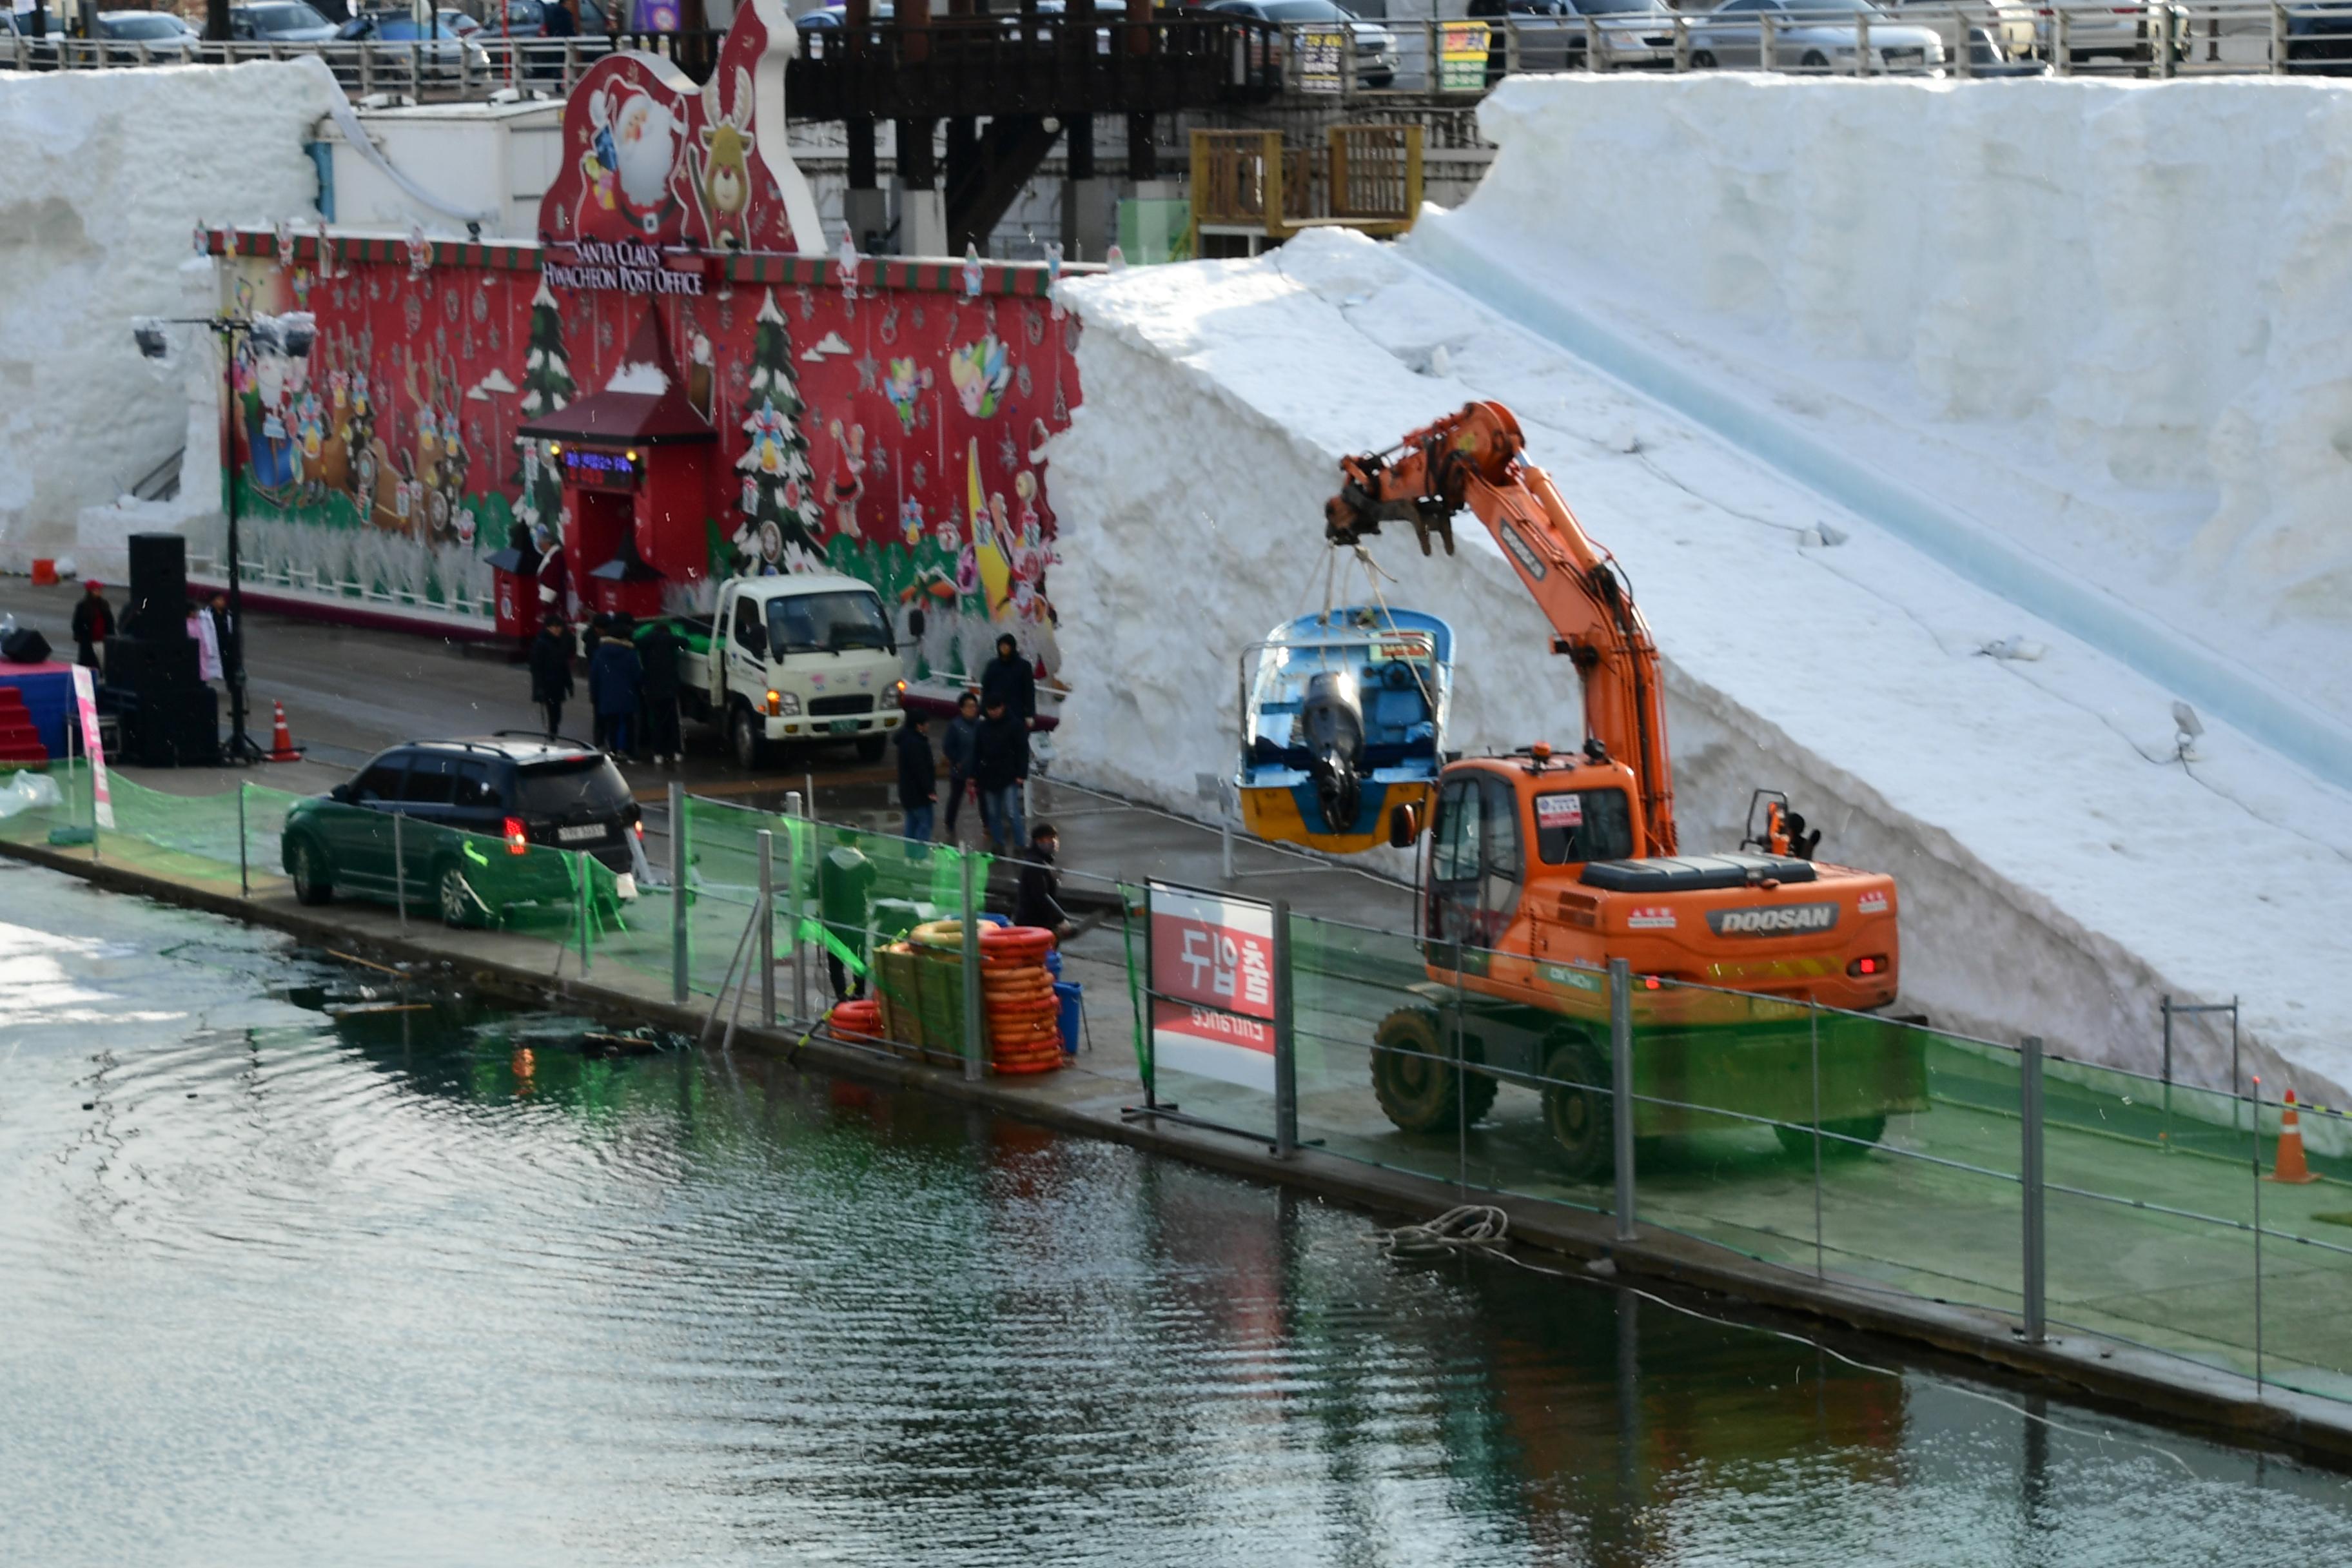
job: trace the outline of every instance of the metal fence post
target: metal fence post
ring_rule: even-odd
[[[2259,1097],[2260,1078],[2257,1074],[2252,1080],[2252,1152],[2253,1250],[2254,1343],[2254,1380],[2260,1399],[2264,1381],[2261,1195],[2263,1182],[2261,1164]]]
[[[1692,68],[1688,17],[1678,12],[1674,17],[1673,38],[1673,69],[1678,73],[1687,73]]]
[[[672,907],[673,1003],[683,1005],[688,997],[689,962],[687,873],[688,858],[686,815],[682,784],[672,781],[667,787],[667,805],[669,818],[669,875]]]
[[[797,1020],[809,1017],[800,897],[802,882],[800,847],[803,831],[798,827],[787,826],[786,911],[790,948],[794,978],[793,1017]],[[799,792],[786,792],[785,815],[790,823],[801,821],[802,796]],[[810,843],[814,849],[814,836],[809,836]]]
[[[1633,1101],[1633,1051],[1629,961],[1617,957],[1610,961],[1609,976],[1612,1091],[1612,1131],[1614,1150],[1615,1239],[1627,1242],[1635,1238],[1634,1107]]]
[[[248,863],[247,795],[248,781],[240,779],[237,791],[239,867],[241,897],[250,898],[249,867]]]
[[[968,1081],[979,1081],[982,1076],[982,1058],[985,1044],[982,1008],[980,911],[976,891],[975,858],[966,854],[961,862],[963,1040],[963,1078]]]
[[[2052,10],[2051,67],[2055,76],[2065,77],[2072,74],[2072,67],[2068,12],[2061,5]]]
[[[1275,1152],[1279,1159],[1294,1157],[1297,1147],[1297,1103],[1295,1033],[1293,1024],[1293,997],[1290,912],[1286,900],[1276,899],[1272,905],[1272,961],[1275,1093]]]
[[[1764,72],[1776,72],[1778,68],[1776,31],[1772,14],[1767,11],[1759,11],[1757,15],[1759,31],[1759,69]]]
[[[2279,75],[2288,74],[2290,70],[2288,42],[2287,12],[2284,4],[2274,4],[2271,6],[2270,31],[2271,74]]]
[[[2042,1037],[2024,1036],[2021,1047],[2021,1156],[2023,1333],[2026,1342],[2038,1345],[2045,1341],[2045,1246],[2043,1164]]]
[[[776,1012],[774,973],[775,957],[774,929],[773,834],[772,829],[760,829],[757,835],[760,910],[761,987],[761,1028],[772,1027]]]
[[[1822,1168],[1823,1155],[1821,1109],[1821,1081],[1818,1031],[1820,1012],[1818,999],[1809,997],[1809,1037],[1811,1055],[1815,1243],[1817,1280],[1825,1278],[1822,1209]]]
[[[1873,74],[1871,66],[1870,14],[1866,9],[1855,13],[1857,39],[1856,51],[1856,70],[1859,77],[1866,78]]]
[[[592,904],[588,857],[585,851],[575,851],[573,868],[576,884],[578,926],[581,949],[581,973],[583,977],[587,974],[591,963],[592,930]]]
[[[2167,993],[2159,998],[2162,1026],[2162,1051],[2160,1080],[2163,1086],[2163,1123],[2159,1140],[2167,1152],[2171,1152],[2169,1134],[2172,1108],[2173,1030],[2173,1008],[2171,996]]]
[[[408,914],[407,889],[405,879],[403,826],[404,813],[395,811],[392,814],[395,869],[395,899],[400,929],[404,937],[408,932]]]

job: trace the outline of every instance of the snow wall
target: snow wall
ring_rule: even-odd
[[[80,510],[111,500],[181,448],[190,428],[184,350],[203,345],[184,334],[169,367],[141,358],[129,330],[133,315],[190,315],[181,273],[199,221],[315,221],[319,181],[304,148],[334,89],[326,75],[307,65],[257,63],[232,68],[175,68],[0,76],[0,570],[25,571],[31,557],[72,555]]]
[[[1464,208],[1422,226],[1406,247],[1426,265],[1822,491],[1859,506],[1970,577],[2069,627],[2340,785],[2352,786],[2352,216],[2342,173],[2352,148],[2352,93],[2335,84],[2242,79],[2181,82],[1846,82],[1715,73],[1670,80],[1517,79],[1482,106],[1482,128],[1502,151]]]
[[[1140,269],[1065,287],[1087,327],[1077,354],[1087,401],[1049,450],[1064,533],[1055,598],[1073,665],[1119,673],[1075,689],[1058,738],[1060,766],[1077,776],[1197,815],[1192,778],[1234,765],[1236,655],[1276,623],[1323,602],[1321,511],[1341,452],[1377,448],[1474,396],[1508,402],[1586,524],[1625,564],[1664,651],[1684,844],[1735,844],[1752,787],[1782,786],[1826,833],[1825,854],[1895,874],[1904,889],[1905,1001],[1947,1026],[2003,1040],[2040,1033],[2062,1054],[2152,1070],[2158,1050],[2157,997],[2247,998],[2246,1069],[2337,1106],[2352,1080],[2352,987],[2329,951],[2352,912],[2352,800],[2229,724],[2212,723],[2192,767],[2174,759],[2169,685],[1937,559],[1933,552],[1655,403],[1415,263],[1437,249],[1321,233],[1257,260]],[[1456,559],[1423,561],[1407,531],[1376,542],[1390,599],[1447,616],[1461,637],[1454,744],[1474,751],[1579,738],[1581,695],[1538,615],[1480,526],[1465,519]],[[1580,203],[1520,191],[1511,205],[1473,204],[1440,227],[1479,222],[1572,260]],[[1573,84],[1657,89],[1618,100],[1617,116],[1657,120],[1662,157],[1705,159],[1665,133],[1698,110],[1699,96],[1670,82]],[[2184,1079],[2229,1081],[2227,1029],[2182,1028],[2176,1061]],[[1757,245],[1754,270],[1802,272],[1801,260]],[[1641,186],[1643,154],[1620,149],[1611,177]],[[1962,208],[1979,198],[1948,178],[1939,200]],[[1985,646],[2009,639],[2036,658],[1988,658]],[[1680,342],[1715,331],[1693,305]],[[1831,91],[1819,112],[1844,114],[1849,93]],[[2105,588],[2049,562],[2074,590]]]

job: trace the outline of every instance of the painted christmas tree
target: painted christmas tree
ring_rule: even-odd
[[[756,319],[751,363],[740,426],[747,447],[734,466],[743,476],[740,507],[745,522],[736,541],[747,571],[779,570],[788,552],[816,552],[820,510],[803,427],[804,405],[799,393],[785,322],[770,289]]]
[[[577,390],[569,372],[557,303],[543,279],[533,300],[520,409],[526,420],[541,417],[565,407]],[[562,477],[547,443],[520,440],[519,466],[510,479],[520,488],[515,514],[530,528],[557,528],[562,508]]]

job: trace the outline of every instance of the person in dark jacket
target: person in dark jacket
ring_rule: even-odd
[[[957,820],[966,792],[971,788],[971,768],[981,717],[978,697],[969,691],[960,696],[957,715],[947,723],[940,746],[950,768],[944,825],[946,842],[955,842]]]
[[[1050,824],[1040,823],[1032,833],[1027,858],[1019,874],[1013,917],[1015,925],[1047,929],[1054,931],[1057,944],[1069,936],[1076,927],[1058,900],[1059,879],[1054,867],[1058,834]]]
[[[1036,713],[1034,673],[1029,663],[1018,654],[1016,641],[1010,634],[1001,635],[996,642],[997,657],[985,667],[982,677],[980,700],[983,710],[1001,700],[1009,713],[1027,730],[1034,730]]]
[[[542,8],[542,36],[551,38],[567,38],[578,36],[577,19],[572,12],[572,0],[550,0]]]
[[[599,749],[618,755],[630,751],[632,728],[639,705],[643,676],[642,660],[624,629],[609,628],[590,658],[588,679],[595,716],[595,743]]]
[[[572,644],[569,626],[561,614],[549,614],[530,650],[530,664],[532,680],[531,697],[545,711],[548,736],[551,739],[559,734],[563,703],[572,694]]]
[[[682,762],[679,717],[680,658],[686,646],[665,617],[637,637],[636,646],[643,668],[642,692],[646,727],[643,742],[651,747],[654,763],[676,765]]]
[[[1021,786],[1028,773],[1030,759],[1027,730],[1023,721],[1009,711],[1005,703],[1000,699],[991,700],[975,741],[973,770],[984,826],[992,853],[1025,847],[1021,808]]]
[[[84,597],[77,603],[71,618],[70,632],[78,649],[78,664],[96,670],[101,668],[97,647],[115,633],[115,617],[100,582],[92,580],[86,583]]]
[[[932,839],[937,773],[925,716],[920,710],[909,710],[895,740],[898,752],[898,790],[904,816],[904,837],[920,843],[928,843]]]

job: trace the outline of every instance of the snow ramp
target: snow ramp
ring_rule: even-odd
[[[1830,496],[1502,314],[1417,260],[1423,243],[1386,248],[1347,234],[1311,234],[1259,260],[1136,269],[1066,288],[1087,328],[1077,351],[1087,399],[1051,451],[1064,555],[1055,595],[1070,668],[1104,672],[1077,685],[1057,740],[1065,770],[1181,810],[1198,811],[1193,775],[1234,766],[1236,656],[1277,622],[1322,603],[1328,561],[1319,521],[1341,453],[1386,447],[1410,428],[1475,397],[1507,402],[1588,527],[1623,563],[1664,651],[1684,843],[1696,848],[1736,842],[1752,786],[1782,786],[1825,832],[1825,855],[1896,874],[1904,889],[1905,1002],[1945,1026],[2000,1039],[2040,1033],[2063,1055],[2151,1070],[2158,1054],[2158,997],[2246,1000],[2246,1070],[2341,1105],[2352,1067],[2341,1029],[2352,986],[2332,957],[2352,911],[2352,796],[2218,717],[2185,765],[2176,755],[2171,685],[1948,563],[1908,534]],[[1459,530],[1460,555],[1423,560],[1406,533],[1375,542],[1390,599],[1447,616],[1460,632],[1455,743],[1472,750],[1579,739],[1581,700],[1571,668],[1547,652],[1548,629],[1482,528]],[[2183,1079],[2224,1085],[2231,1075],[2226,1031],[2184,1030],[2176,1063]],[[1522,203],[1531,226],[1573,204]]]

